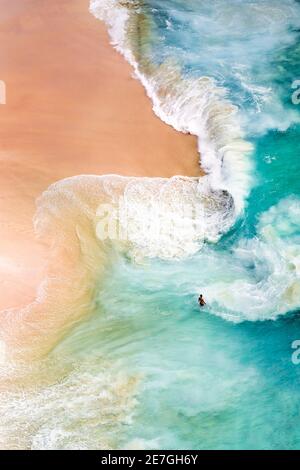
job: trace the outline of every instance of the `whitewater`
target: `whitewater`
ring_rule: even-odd
[[[136,78],[142,82],[158,117],[179,131],[198,136],[199,160],[207,175],[202,178],[126,178],[116,175],[80,176],[55,183],[39,198],[35,224],[38,235],[50,243],[52,256],[47,279],[41,287],[36,301],[21,312],[6,312],[12,325],[17,319],[30,329],[30,340],[14,337],[14,330],[8,326],[2,337],[6,343],[13,342],[17,357],[26,351],[33,358],[29,373],[17,362],[3,368],[4,383],[31,383],[25,393],[13,387],[4,390],[1,400],[3,419],[0,432],[2,447],[42,449],[98,448],[191,449],[294,449],[300,446],[298,389],[300,370],[292,361],[292,342],[300,338],[300,188],[298,178],[300,167],[300,109],[292,101],[293,83],[300,75],[300,3],[294,0],[214,1],[149,0],[122,2],[115,0],[91,0],[90,11],[98,18],[106,22],[113,46],[131,63]],[[99,223],[123,227],[125,223],[120,213],[120,198],[126,209],[126,223],[131,227],[125,241],[113,236],[103,239]],[[48,332],[43,346],[46,357],[38,359],[41,349],[37,330]],[[200,312],[197,303],[199,292],[204,294],[208,306]],[[55,276],[56,262],[64,263],[64,274],[59,280]],[[178,230],[183,219],[185,230]]]

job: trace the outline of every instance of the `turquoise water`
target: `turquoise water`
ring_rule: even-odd
[[[196,264],[199,272],[200,259],[175,266],[155,264],[145,268],[137,269],[124,262],[117,267],[101,293],[101,315],[81,327],[73,338],[68,340],[68,349],[81,360],[93,355],[107,358],[117,364],[117,368],[140,377],[137,395],[138,402],[130,422],[123,426],[119,442],[120,448],[126,448],[131,441],[140,442],[141,447],[151,448],[190,449],[298,448],[300,444],[299,423],[299,402],[298,397],[300,368],[291,363],[291,342],[300,335],[300,323],[295,314],[276,321],[230,323],[206,313],[200,313],[189,287],[195,280]]]
[[[200,178],[130,178],[113,175],[80,175],[52,184],[38,200],[35,227],[39,236],[51,242],[54,266],[68,261],[64,275],[54,269],[40,287],[36,302],[8,316],[10,326],[16,320],[21,330],[33,332],[31,348],[33,353],[55,341],[56,347],[45,356],[23,363],[10,363],[0,371],[5,382],[13,385],[1,391],[0,445],[5,448],[58,449],[300,449],[299,407],[300,367],[295,360],[300,358],[293,346],[300,333],[300,102],[300,25],[300,0],[131,0],[91,0],[91,13],[106,22],[114,45],[130,63],[152,99],[154,112],[175,129],[198,136],[201,164],[208,174]],[[113,231],[117,227],[127,231],[128,243],[121,244]],[[104,244],[101,234],[110,223],[111,240]],[[201,292],[208,304],[200,310],[197,301]]]
[[[63,343],[64,352],[68,351],[79,363],[92,357],[111,361],[116,369],[139,378],[135,393],[136,403],[118,436],[118,447],[139,446],[143,448],[196,449],[300,449],[299,407],[300,367],[292,363],[292,342],[300,338],[300,168],[300,107],[292,103],[292,83],[300,77],[300,2],[268,0],[255,1],[145,0],[141,10],[151,18],[151,40],[147,50],[149,60],[158,65],[168,61],[180,66],[183,81],[192,77],[208,76],[214,79],[217,86],[227,89],[227,98],[238,107],[238,118],[246,140],[254,144],[251,156],[253,178],[244,210],[234,226],[217,244],[207,244],[194,256],[181,261],[146,260],[139,266],[120,256],[97,294],[98,314],[77,328]],[[199,312],[197,297],[200,292],[204,294],[208,306]]]

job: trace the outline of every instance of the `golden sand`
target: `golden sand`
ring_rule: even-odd
[[[7,105],[0,105],[0,218],[0,280],[1,284],[0,309],[23,306],[34,299],[37,286],[43,276],[48,251],[35,238],[32,221],[35,210],[35,200],[51,183],[62,178],[79,174],[101,174],[112,173],[137,176],[170,176],[178,174],[197,176],[200,172],[196,147],[196,138],[178,133],[157,118],[141,84],[133,78],[131,68],[111,46],[104,25],[89,14],[89,0],[0,0],[0,40],[2,45],[0,59],[1,80],[5,81],[7,89]]]

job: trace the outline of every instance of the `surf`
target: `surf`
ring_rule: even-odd
[[[290,345],[300,331],[297,316],[300,304],[299,235],[299,112],[284,85],[292,83],[299,66],[298,48],[299,4],[293,1],[192,2],[166,1],[123,2],[93,0],[90,7],[93,14],[108,24],[113,44],[134,67],[135,75],[143,83],[158,116],[179,131],[198,135],[202,166],[207,170],[205,178],[127,178],[116,175],[82,175],[57,182],[48,188],[37,201],[36,233],[49,247],[49,264],[47,276],[34,303],[21,310],[1,312],[1,338],[7,346],[10,361],[2,370],[4,392],[1,403],[5,418],[1,438],[3,447],[50,448],[298,448],[300,440],[297,423],[299,374],[290,360]],[[197,297],[201,291],[209,304],[203,313],[198,312]],[[19,430],[23,425],[26,432],[19,438]]]

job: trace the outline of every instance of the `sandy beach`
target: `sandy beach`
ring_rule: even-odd
[[[105,174],[114,173],[131,176],[161,176],[168,177],[178,174],[197,177],[200,173],[196,140],[193,136],[180,134],[162,122],[154,115],[151,104],[141,84],[133,78],[131,68],[109,43],[109,39],[104,25],[89,14],[89,0],[0,0],[0,38],[2,46],[0,54],[0,79],[5,82],[7,91],[7,104],[0,106],[0,162],[1,166],[0,229],[0,309],[24,306],[35,298],[36,288],[43,276],[47,258],[47,251],[35,238],[32,221],[35,210],[35,200],[51,183],[66,177],[82,174]]]
[[[295,450],[300,448],[299,410],[300,352],[300,108],[294,99],[298,92],[297,75],[300,69],[300,0],[213,0],[0,0],[0,450],[95,450],[97,459],[129,450],[137,461],[153,451],[171,465],[182,462],[181,449],[190,449],[195,458],[207,450]]]

